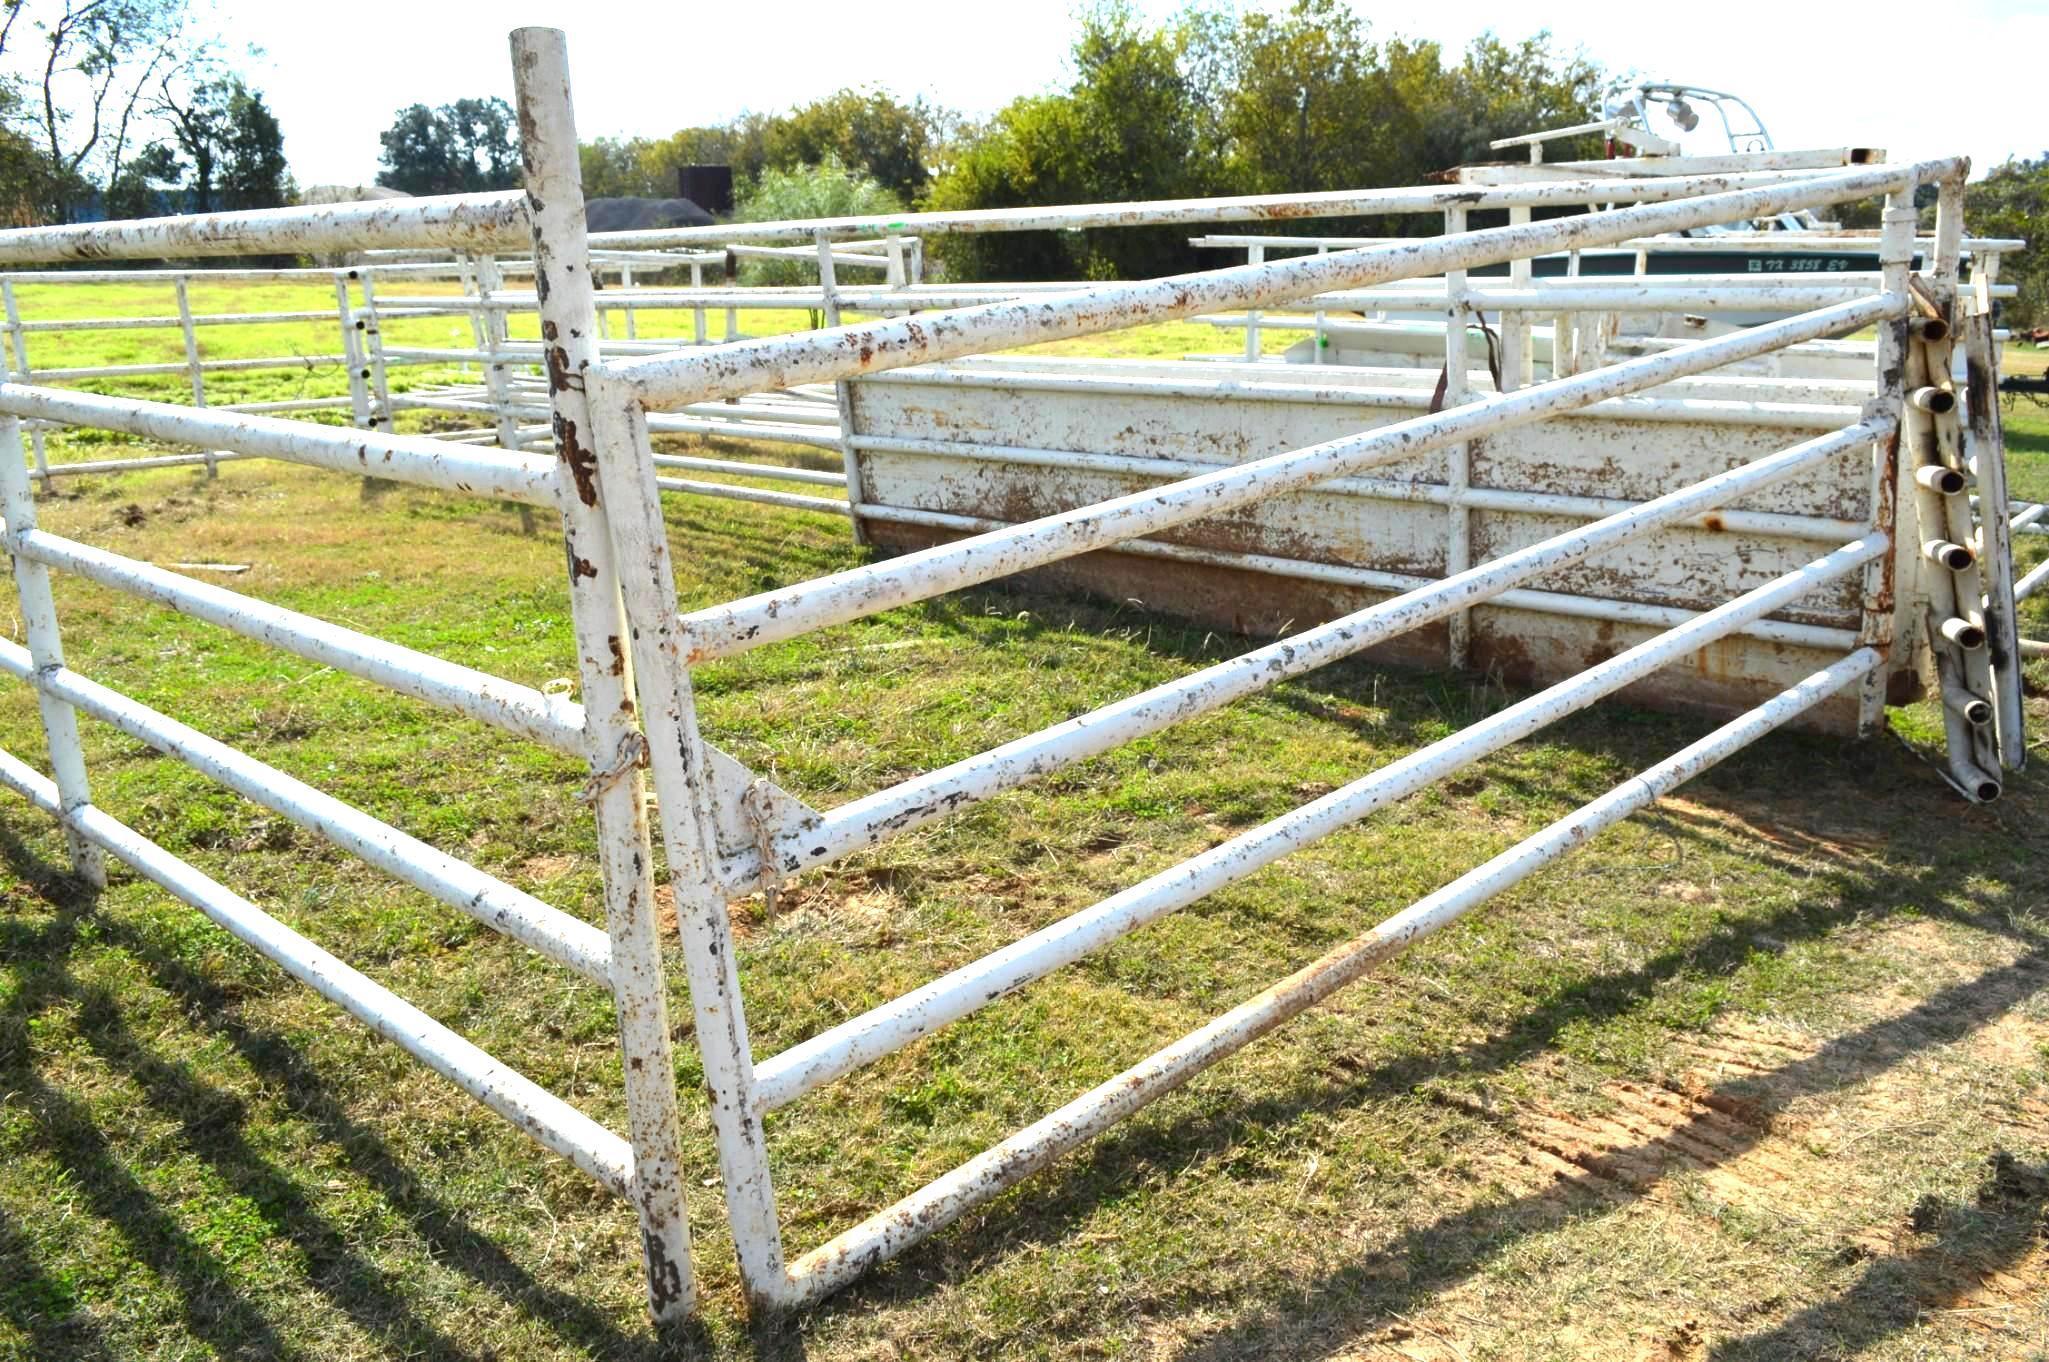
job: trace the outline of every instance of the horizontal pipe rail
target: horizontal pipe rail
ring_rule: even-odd
[[[9,534],[0,529],[0,545],[34,561],[160,605],[522,737],[572,757],[586,755],[582,706],[486,673],[157,567],[39,530]]]
[[[1776,349],[1790,342],[1852,331],[1905,311],[1906,299],[1888,294],[1627,361],[1589,373],[1484,398],[1452,410],[1401,421],[1358,435],[1249,462],[962,541],[845,571],[682,616],[691,663],[727,656],[1179,525],[1223,513],[1291,491],[1568,411]]]
[[[0,782],[188,905],[465,1092],[549,1150],[559,1154],[623,1199],[632,1195],[634,1161],[629,1144],[619,1136],[289,928],[163,848],[91,805],[64,814],[53,784],[12,755],[0,751]]]
[[[987,446],[964,442],[916,438],[856,436],[850,443],[861,452],[904,454],[1159,479],[1182,479],[1228,465],[1209,461],[1084,453],[1020,446]],[[1443,483],[1348,476],[1317,485],[1314,492],[1387,502],[1461,506],[1483,511],[1571,516],[1595,520],[1644,504],[1626,499],[1586,497],[1469,486],[1456,489]],[[1737,534],[1841,542],[1863,531],[1862,523],[1785,513],[1719,510],[1702,512],[1689,523]],[[890,506],[863,506],[861,514],[889,514]],[[1006,522],[986,522],[976,532],[1009,527]],[[945,527],[965,530],[971,517],[952,517],[962,523]],[[672,456],[657,456],[656,463],[663,464]]]
[[[853,513],[845,500],[816,497],[731,484],[658,477],[655,485],[663,491],[776,506],[786,509],[809,511],[846,517]]]
[[[1106,552],[1237,569],[1269,575],[1406,595],[1436,588],[1442,579],[1293,558],[1204,548],[1154,540],[1124,541]],[[1511,587],[1483,598],[1482,605],[1669,629],[1694,617],[1698,611],[1678,607]],[[1764,619],[1739,631],[1746,636],[1797,647],[1839,651],[1856,645],[1857,630]],[[971,532],[1002,528],[1007,522],[916,509],[862,504],[855,511],[865,519]],[[759,861],[743,858],[731,880],[751,884]],[[1863,531],[1864,527],[1846,524],[1841,534],[1815,536],[1816,542],[1840,542]],[[807,838],[807,850],[816,847],[817,838]]]
[[[1878,532],[1816,560],[1344,786],[922,986],[788,1049],[756,1068],[757,1103],[764,1112],[787,1105],[832,1079],[885,1056],[1171,912],[1176,911],[1587,706],[1758,619],[1762,619],[1891,551],[1888,536]]]
[[[402,436],[239,413],[222,414],[205,409],[14,384],[0,384],[0,413],[66,425],[96,427],[169,443],[223,448],[351,474],[382,477],[445,490],[548,507],[555,506],[556,460],[508,453],[472,454],[428,437]]]
[[[2013,598],[2017,602],[2028,599],[2049,582],[2049,560],[2037,565],[2014,583]]]
[[[145,329],[181,329],[188,319],[172,315],[119,318],[84,318],[22,322],[20,330],[32,333]],[[252,325],[336,321],[336,314],[329,310],[264,313],[193,314],[188,320],[191,326]]]
[[[1057,392],[1096,396],[1169,396],[1221,402],[1355,407],[1427,412],[1433,394],[1424,385],[1371,387],[1340,384],[1316,385],[1227,375],[1184,379],[1107,375],[989,371],[962,368],[909,370],[855,380],[864,385],[952,387],[1022,392]],[[1836,427],[1860,414],[1862,402],[1829,403],[1675,396],[1620,396],[1580,406],[1569,417],[1637,421],[1699,422],[1794,429]],[[1492,394],[1482,377],[1474,391]],[[652,415],[651,429],[660,429],[661,415]],[[1342,326],[1325,325],[1325,331],[1343,330]],[[704,404],[704,410],[716,410],[719,404]],[[1281,325],[1266,317],[1261,325]],[[856,441],[887,437],[855,436]]]
[[[1242,221],[1292,221],[1315,217],[1439,213],[1447,207],[1464,206],[1473,211],[1514,207],[1575,207],[1618,202],[1654,202],[1815,178],[1814,170],[1737,172],[1614,180],[1565,180],[1505,186],[1406,187],[1289,194],[858,216],[622,231],[591,235],[592,248],[650,248],[745,241],[814,241],[821,232],[829,239],[847,236],[960,234],[1144,226],[1173,226]]]
[[[0,669],[102,721],[317,834],[359,858],[602,985],[609,985],[610,943],[604,932],[307,784],[133,700],[65,668],[37,671],[26,649],[0,639]]]
[[[33,375],[39,380],[63,380],[141,377],[190,373],[192,365],[183,362],[36,368]],[[337,367],[347,363],[346,356],[321,354],[202,361],[199,367],[204,372],[248,372],[287,369],[311,370]]]
[[[1645,232],[1672,231],[1896,191],[1904,186],[1952,179],[1967,171],[1967,161],[1950,159],[1813,177],[1767,187],[1418,240],[1414,242],[1177,276],[885,322],[847,326],[795,336],[748,341],[660,358],[611,362],[601,366],[651,409],[853,375],[1236,308],[1264,308],[1324,292],[1467,269],[1550,250],[1599,245]]]
[[[469,251],[531,249],[532,240],[524,193],[510,191],[257,210],[0,230],[0,266],[55,262],[282,254],[342,253],[377,247],[430,247]]]
[[[1362,977],[1374,968],[1549,864],[1588,844],[1597,834],[1655,802],[1682,784],[1839,692],[1881,664],[1881,655],[1866,648],[1805,680],[1612,790],[1203,1026],[798,1260],[789,1267],[786,1305],[804,1304],[829,1294],[1007,1189]]]

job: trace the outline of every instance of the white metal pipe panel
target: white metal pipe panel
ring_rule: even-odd
[[[480,194],[386,200],[0,230],[0,264],[15,265],[47,262],[346,252],[372,247],[420,246],[466,250],[519,249],[531,244],[524,196],[512,191]]]
[[[44,532],[0,533],[0,542],[30,559],[231,630],[242,635],[518,735],[559,752],[581,755],[584,714],[580,705],[492,675],[142,562]]]
[[[441,1076],[448,1079],[539,1144],[564,1157],[620,1197],[630,1196],[634,1161],[625,1141],[580,1111],[528,1079],[164,849],[92,806],[66,814],[59,808],[54,785],[11,755],[0,751],[0,781],[205,916]]]
[[[1794,208],[1838,202],[1962,174],[1965,163],[1953,158],[1910,166],[1827,175],[1789,184],[1470,232],[1459,236],[1199,273],[900,320],[733,344],[700,353],[614,363],[606,367],[654,408],[852,375],[1235,308],[1262,308],[1329,291],[1472,268],[1549,250],[1600,245],[1646,232],[1671,231]]]
[[[1867,537],[1444,738],[1287,814],[1226,840],[1213,848],[777,1055],[756,1068],[757,1089],[763,1110],[774,1110],[844,1073],[880,1058],[1157,919],[1208,895],[1595,702],[1748,622],[1762,618],[1891,551],[1885,534]]]
[[[600,930],[254,758],[66,668],[38,672],[26,650],[0,639],[0,669],[118,729],[334,843],[338,847],[600,984],[609,984],[609,944]]]
[[[1266,990],[801,1258],[790,1267],[791,1303],[813,1301],[843,1286],[995,1196],[1348,985],[1388,959],[1547,865],[1586,845],[1593,837],[1849,685],[1878,665],[1882,658],[1868,648],[1813,676],[1637,776]]]

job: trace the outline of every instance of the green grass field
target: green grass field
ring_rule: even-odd
[[[687,1023],[677,1031],[702,1319],[668,1337],[645,1329],[632,1213],[170,898],[122,871],[97,899],[69,881],[51,824],[9,797],[0,840],[0,1356],[22,1359],[896,1357],[1779,1359],[2043,1356],[2049,1329],[2049,791],[2041,756],[1995,806],[1964,806],[1936,773],[1937,718],[1920,706],[1871,743],[1776,735],[803,1318],[750,1330],[740,1304]],[[1169,919],[774,1118],[769,1130],[788,1243],[805,1250],[1707,730],[1708,722],[1603,705]],[[757,901],[735,909],[756,1052],[764,1055],[1467,724],[1510,698],[1483,678],[1341,665],[1139,743],[800,880],[771,919]],[[250,564],[234,588],[537,686],[574,670],[559,543],[502,506],[256,462],[59,481],[44,525],[143,560]],[[708,736],[817,804],[828,806],[1246,648],[1124,605],[993,589],[944,597],[700,671]],[[594,921],[600,888],[575,764],[278,652],[75,580],[59,580],[69,664]],[[85,724],[97,802],[615,1128],[624,1120],[610,1004],[602,993],[107,728]],[[673,496],[667,506],[686,608],[857,563],[841,519]],[[2049,413],[2021,404],[2007,423],[2016,494],[2049,497]],[[41,344],[38,365],[178,358],[172,332]],[[22,296],[27,315],[169,311],[166,299],[127,287],[93,298]],[[40,725],[25,687],[0,688],[0,747],[40,763]],[[322,290],[196,290],[198,309],[322,307]],[[1225,349],[1211,328],[1182,325],[1119,338],[1126,354]],[[249,381],[250,398],[340,390],[336,372]],[[278,352],[277,338],[213,328],[220,354]],[[2036,734],[2049,730],[2040,663],[2028,706]]]

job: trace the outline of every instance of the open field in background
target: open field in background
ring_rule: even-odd
[[[677,1011],[703,1321],[657,1343],[645,1334],[632,1213],[187,910],[123,871],[96,902],[64,878],[62,839],[23,803],[0,810],[0,1356],[30,1358],[972,1357],[1753,1359],[2049,1356],[2049,666],[2031,669],[2037,764],[1993,807],[1964,806],[1936,774],[1939,717],[1922,705],[1870,744],[1776,735],[793,1325],[750,1333],[742,1317],[684,1012]],[[1711,728],[1711,723],[1604,705],[1135,936],[770,1121],[788,1243],[805,1249]],[[770,917],[757,900],[736,908],[757,1053],[765,1054],[1458,728],[1512,698],[1483,677],[1342,666],[1317,673],[800,880]],[[502,506],[257,462],[59,481],[45,525],[141,559],[250,563],[235,588],[537,686],[573,670],[559,543]],[[1247,644],[1116,604],[1021,594],[996,587],[906,608],[699,672],[708,736],[825,806],[1242,650]],[[207,626],[60,578],[70,664],[595,921],[600,907],[591,830],[573,763]],[[83,725],[98,802],[598,1117],[623,1123],[610,1001],[590,986],[90,720]],[[843,520],[675,496],[667,504],[686,608],[855,563]],[[2049,411],[2020,404],[2007,424],[2017,495],[2049,497]],[[0,746],[40,763],[41,734],[27,689],[0,685]],[[1208,326],[1116,337],[1134,354],[1229,348]],[[259,290],[194,293],[199,310],[324,306]],[[275,354],[276,340],[211,327],[206,340]],[[167,311],[168,291],[90,306]],[[36,363],[76,362],[43,337]]]

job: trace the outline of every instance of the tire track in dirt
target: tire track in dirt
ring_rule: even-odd
[[[1480,1118],[1505,1137],[1474,1157],[1485,1172],[1514,1195],[1602,1201],[1696,1224],[1738,1206],[1843,1247],[1836,1261],[1891,1284],[1932,1337],[2005,1357],[2017,1338],[2049,1335],[2049,1094],[2042,1085],[2049,1024],[2029,1016],[2030,1000],[2049,987],[2049,962],[2034,954],[1961,978],[1923,998],[1887,998],[1882,1015],[1842,1036],[1827,1039],[1773,1023],[1724,1017],[1711,1030],[1678,1040],[1668,1072],[1657,1078],[1613,1078],[1571,1107],[1536,1097],[1499,1105],[1448,1093],[1438,1099]],[[1723,1337],[1742,1337],[1789,1308],[1775,1295],[1729,1314],[1714,1327],[1690,1311],[1666,1321],[1614,1321],[1621,1337],[1581,1340],[1577,1355],[1626,1362],[1707,1358]],[[1927,1228],[1901,1212],[1900,1195],[1920,1173],[1905,1150],[1930,1149],[1929,1177],[1971,1148],[1992,1159],[1974,1213],[1999,1227],[1999,1241]],[[1823,1299],[1792,1310],[1836,1318]],[[1970,1214],[1968,1202],[1942,1208],[1940,1218]]]

